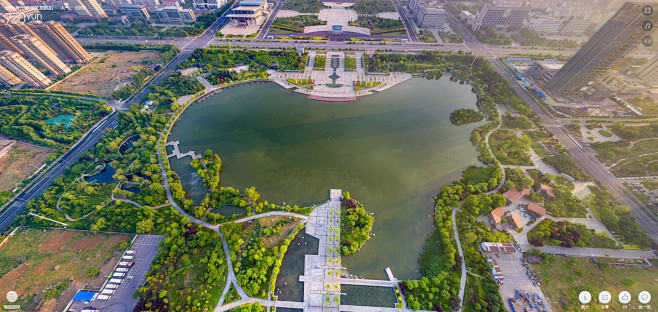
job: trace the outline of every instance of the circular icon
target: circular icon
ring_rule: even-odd
[[[643,21],[642,28],[646,31],[651,31],[653,28],[653,23],[650,21],[645,21],[644,23]]]
[[[603,291],[599,293],[599,302],[602,303],[606,304],[610,302],[611,300],[611,294],[607,291]]]
[[[11,303],[16,302],[18,299],[18,294],[14,291],[9,291],[6,295],[6,299]]]
[[[645,16],[649,16],[653,13],[653,9],[652,6],[648,5],[647,5],[643,7],[643,13]]]
[[[579,300],[581,303],[586,304],[590,302],[591,300],[591,294],[587,291],[582,291],[579,295]]]
[[[631,296],[629,292],[627,291],[623,291],[619,293],[619,297],[618,298],[621,303],[625,304],[630,302],[631,300]]]
[[[638,296],[638,301],[639,299],[640,303],[645,304],[649,303],[651,300],[651,294],[647,291],[641,291]]]
[[[652,46],[653,42],[653,39],[649,36],[647,36],[643,38],[642,42],[645,47],[649,47]]]

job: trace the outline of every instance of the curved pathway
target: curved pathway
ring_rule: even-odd
[[[459,306],[459,311],[463,310],[462,309],[464,296],[467,270],[466,272],[465,259],[463,253],[459,236],[456,223],[456,212],[458,211],[463,212],[459,209],[456,208],[452,210],[452,222],[454,234],[456,241],[458,249],[459,256],[461,257],[461,275],[460,284],[459,297],[460,301]]]
[[[229,221],[229,223],[241,223],[246,222],[265,217],[272,216],[288,216],[303,219],[302,223],[306,222],[308,218],[308,216],[296,213],[283,211],[270,211],[272,212],[263,213],[236,220],[232,221]]]

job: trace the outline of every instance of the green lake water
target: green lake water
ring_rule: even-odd
[[[374,212],[375,222],[373,230],[375,234],[357,254],[343,257],[343,263],[350,273],[364,277],[386,279],[384,268],[389,267],[398,279],[419,278],[417,258],[432,227],[432,198],[444,184],[459,178],[464,168],[478,163],[476,150],[469,142],[470,133],[478,124],[453,126],[448,117],[453,110],[461,108],[475,108],[476,97],[469,86],[456,83],[445,77],[439,80],[413,79],[381,93],[352,102],[338,103],[309,100],[306,96],[287,91],[272,83],[254,83],[229,88],[204,101],[192,104],[175,125],[168,141],[179,140],[182,154],[192,149],[201,154],[208,148],[219,154],[223,161],[222,185],[240,188],[255,186],[262,198],[271,202],[304,206],[327,200],[329,188],[341,188],[363,203],[368,211]],[[198,200],[203,196],[203,185],[189,165],[191,158],[171,159],[172,167],[181,177],[184,188]]]

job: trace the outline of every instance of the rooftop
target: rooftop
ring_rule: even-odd
[[[532,212],[540,216],[544,216],[546,213],[546,209],[543,207],[535,203],[529,203],[527,209]]]
[[[502,207],[499,207],[491,211],[491,214],[495,222],[496,223],[500,223],[501,219],[502,215],[503,217],[504,212]]]

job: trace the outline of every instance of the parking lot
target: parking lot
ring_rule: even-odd
[[[122,281],[110,296],[109,300],[101,300],[98,295],[91,302],[74,301],[70,307],[69,311],[80,311],[84,308],[92,307],[103,312],[131,312],[139,301],[132,296],[145,281],[145,275],[149,268],[153,259],[157,253],[158,245],[163,238],[162,236],[154,235],[138,235],[130,249],[134,251],[132,255],[135,259],[125,259],[119,260],[124,262],[128,261],[134,264],[131,266],[117,266],[113,273],[120,268],[127,268],[128,270],[122,280]],[[102,289],[110,289],[108,286],[110,279],[117,278],[110,276]]]
[[[538,294],[548,306],[549,305],[540,287],[533,284],[533,280],[527,275],[527,270],[523,265],[521,260],[523,256],[518,250],[513,253],[491,253],[487,252],[482,254],[496,261],[504,278],[504,283],[500,285],[499,290],[507,308],[509,309],[507,298],[516,298],[516,291],[518,290],[522,292]]]

